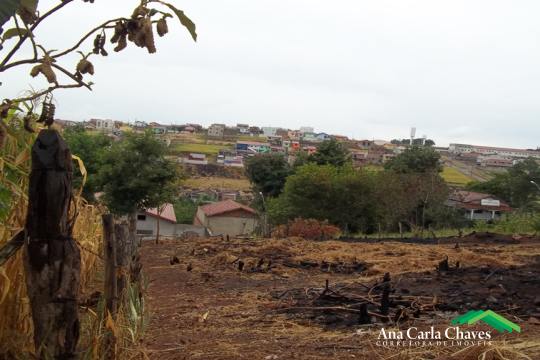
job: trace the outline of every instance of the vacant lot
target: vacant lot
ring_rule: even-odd
[[[509,237],[490,234],[474,234],[462,239],[423,240],[423,244],[373,240],[309,241],[299,238],[248,240],[231,240],[196,238],[176,241],[168,240],[161,244],[145,243],[140,253],[150,284],[148,292],[150,309],[155,313],[142,347],[147,357],[158,359],[396,359],[504,359],[517,359],[517,354],[528,355],[522,359],[539,359],[538,327],[528,320],[538,312],[536,303],[540,303],[538,237],[525,237],[518,242]],[[480,322],[461,330],[492,331],[491,346],[447,346],[403,347],[375,346],[381,327],[406,329],[410,328],[444,330],[449,326],[451,320],[469,310],[490,309],[521,326],[521,333],[501,333]],[[383,288],[391,284],[389,317],[382,316],[379,309]],[[360,324],[360,310],[365,305],[370,324]],[[439,263],[448,257],[449,271],[436,270]],[[391,282],[382,284],[384,275],[389,272]],[[174,255],[179,259],[179,264],[170,265]],[[404,310],[400,320],[396,316],[400,308]],[[240,261],[245,264],[242,271],[238,269]]]
[[[451,185],[464,185],[474,180],[470,177],[453,168],[444,166],[446,167],[443,167],[443,173],[441,174],[445,181]]]

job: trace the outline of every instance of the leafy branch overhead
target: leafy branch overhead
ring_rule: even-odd
[[[108,20],[90,30],[73,46],[64,50],[57,50],[47,49],[37,42],[39,38],[36,28],[44,21],[77,0],[63,0],[57,5],[46,12],[38,11],[38,0],[0,0],[0,60],[0,74],[14,67],[25,65],[34,65],[30,72],[31,77],[43,75],[49,84],[53,84],[49,88],[28,94],[20,98],[4,99],[0,105],[0,119],[5,118],[6,111],[12,108],[13,104],[25,101],[32,101],[50,95],[55,89],[87,87],[90,91],[93,83],[84,81],[84,75],[94,75],[96,69],[90,60],[92,55],[108,56],[107,45],[107,40],[116,45],[113,49],[116,53],[128,47],[128,42],[134,43],[137,47],[146,48],[149,53],[156,53],[155,32],[161,38],[170,31],[166,19],[175,17],[170,13],[161,10],[171,10],[187,30],[195,42],[197,38],[196,26],[183,12],[169,3],[158,0],[142,0],[139,6],[134,9],[130,16]],[[83,58],[69,70],[69,66],[59,64],[59,58],[75,51],[79,52]],[[12,60],[29,39],[33,56],[26,59]],[[90,42],[93,37],[92,48],[83,49],[85,43]],[[78,0],[89,4],[94,4],[95,0]],[[9,21],[13,20],[14,27],[6,28]],[[151,3],[155,3],[158,8],[150,7]],[[8,44],[12,45],[11,49],[6,48]],[[40,49],[44,56],[39,57]]]

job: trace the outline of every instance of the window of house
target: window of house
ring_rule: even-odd
[[[146,221],[146,215],[138,215],[137,217],[137,221]]]
[[[479,214],[483,213],[483,210],[473,210],[473,212]]]

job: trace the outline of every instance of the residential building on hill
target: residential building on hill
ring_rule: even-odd
[[[531,157],[535,158],[540,159],[540,151],[532,151],[528,150],[507,148],[497,147],[491,147],[474,145],[464,144],[451,143],[449,146],[448,151],[453,154],[476,153],[484,155],[493,155],[508,156],[514,158],[524,158]]]
[[[247,124],[239,124],[241,123],[237,124],[236,131],[238,135],[249,135],[250,131],[249,130],[249,125]]]
[[[266,137],[270,136],[274,136],[278,134],[277,133],[278,128],[276,127],[262,127],[262,131],[264,136]]]
[[[223,139],[223,137],[225,129],[225,125],[223,124],[212,124],[208,129],[207,136],[208,138],[219,139]]]
[[[249,150],[253,151],[257,153],[266,153],[270,151],[270,147],[271,147],[270,143],[254,142],[241,141],[237,141],[236,148],[238,150]]]
[[[102,120],[104,119],[90,119],[92,123],[92,120],[95,120],[95,130],[101,131],[112,132],[115,128],[113,120],[108,119]]]
[[[320,141],[329,141],[331,138],[332,137],[328,134],[324,133],[319,133],[317,136],[317,140]]]

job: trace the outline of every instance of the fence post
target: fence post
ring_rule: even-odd
[[[58,131],[45,129],[40,131],[32,147],[32,169],[29,177],[28,198],[28,210],[26,220],[27,241],[24,246],[24,253],[23,257],[27,292],[29,299],[34,327],[34,342],[39,360],[45,358],[42,346],[56,359],[67,359],[75,357],[74,353],[79,337],[80,324],[78,318],[78,295],[80,282],[81,262],[80,252],[73,234],[73,226],[77,215],[75,211],[70,212],[71,203],[74,199],[72,186],[72,157],[69,149]]]
[[[117,284],[116,261],[116,244],[114,234],[114,223],[112,214],[102,214],[103,226],[103,238],[105,262],[104,293],[106,308],[112,314],[116,313],[118,299]]]
[[[129,238],[128,233],[128,225],[125,221],[120,224],[114,224],[114,233],[116,249],[116,264],[119,269],[121,269],[122,274],[118,274],[117,283],[117,293],[121,299],[127,286],[127,275],[131,258],[130,252],[131,246],[128,241]]]

